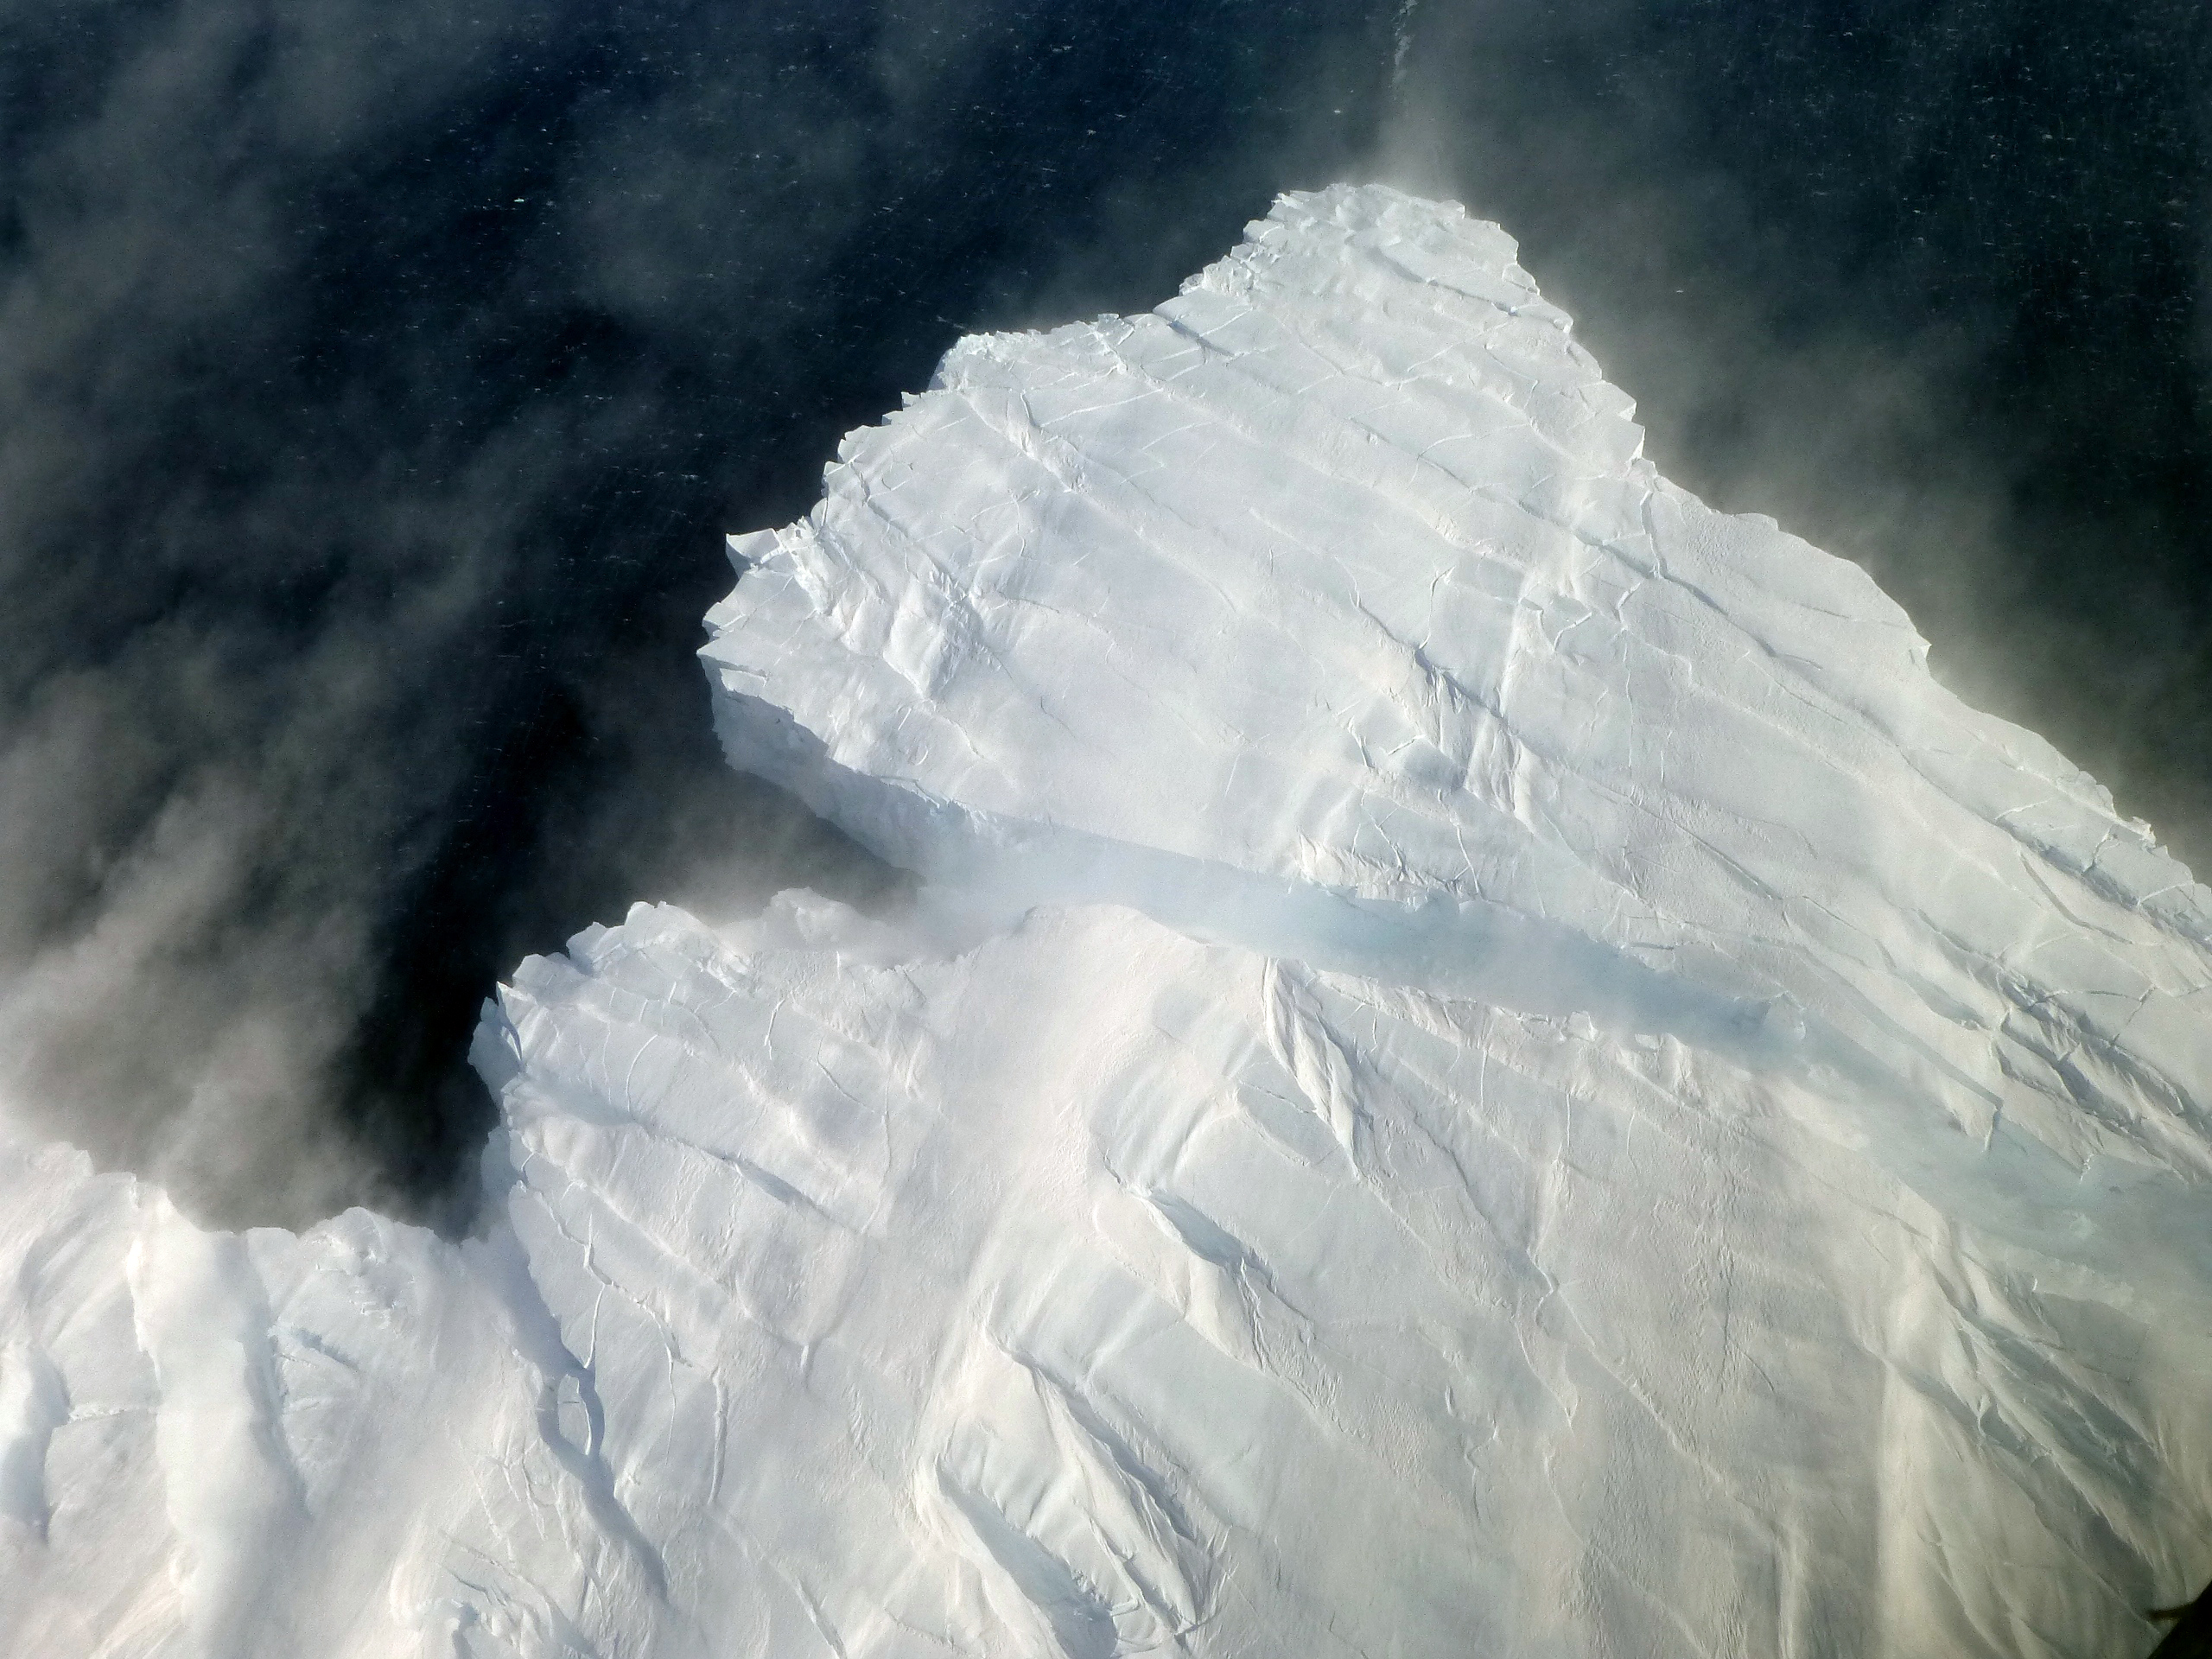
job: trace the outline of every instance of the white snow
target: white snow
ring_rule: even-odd
[[[2149,1648],[2141,1612],[2212,1578],[2212,897],[2048,746],[1944,693],[1906,619],[1860,574],[1758,519],[1718,515],[1656,476],[1630,413],[1491,226],[1383,188],[1287,196],[1238,249],[1151,315],[962,341],[928,392],[848,442],[805,521],[732,542],[744,570],[705,653],[729,751],[931,883],[912,918],[873,921],[804,894],[722,929],[658,906],[523,965],[479,1033],[478,1065],[501,1097],[486,1237],[454,1245],[356,1211],[303,1235],[203,1233],[150,1189],[60,1148],[0,1147],[0,1643],[46,1655],[1468,1656],[2107,1655]]]

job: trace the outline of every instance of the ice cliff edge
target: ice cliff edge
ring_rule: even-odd
[[[933,885],[916,918],[874,922],[798,894],[734,929],[649,906],[520,969],[478,1036],[479,1065],[501,1098],[489,1236],[455,1246],[355,1211],[306,1234],[206,1235],[148,1189],[54,1148],[0,1150],[0,1636],[38,1653],[590,1655],[2108,1655],[2149,1646],[2139,1611],[2212,1576],[2212,904],[2050,747],[1942,692],[1906,619],[1857,570],[1756,519],[1719,515],[1656,475],[1630,414],[1490,226],[1387,188],[1286,196],[1237,249],[1150,315],[962,341],[926,393],[846,442],[806,520],[732,542],[742,573],[704,652],[728,752]]]

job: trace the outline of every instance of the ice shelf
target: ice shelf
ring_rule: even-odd
[[[524,963],[486,1013],[475,1057],[499,1101],[483,1236],[456,1243],[356,1211],[303,1234],[203,1232],[150,1188],[58,1147],[0,1147],[0,1634],[11,1653],[232,1656],[2110,1656],[2148,1649],[2143,1612],[2212,1578],[2212,896],[2048,745],[1943,691],[1908,620],[1859,571],[1756,518],[1717,513],[1655,474],[1631,413],[1491,226],[1382,187],[1286,195],[1236,250],[1151,315],[961,341],[927,392],[846,442],[806,519],[731,542],[741,576],[703,652],[728,752],[926,883],[912,913],[871,919],[804,893],[719,929],[661,905]]]

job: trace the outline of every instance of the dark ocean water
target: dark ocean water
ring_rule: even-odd
[[[480,1001],[513,962],[644,896],[733,911],[794,882],[875,902],[897,879],[715,756],[692,648],[728,576],[719,537],[803,512],[839,434],[893,407],[958,334],[1149,306],[1231,243],[1278,190],[1373,175],[1460,197],[1521,237],[1523,260],[1643,410],[1659,464],[1681,483],[1863,561],[1914,613],[1954,684],[2053,737],[2199,864],[2212,864],[2212,433],[2206,289],[2212,37],[2200,7],[1802,3],[955,5],[0,0],[0,1089],[11,1109],[231,1221],[297,1221],[360,1198],[448,1223],[463,1215],[490,1105],[463,1061]]]

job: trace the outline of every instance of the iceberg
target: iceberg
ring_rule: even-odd
[[[731,540],[740,577],[702,652],[727,752],[925,882],[911,913],[871,918],[801,893],[730,925],[651,904],[521,967],[486,1011],[474,1058],[499,1100],[480,1236],[454,1242],[356,1210],[302,1234],[202,1230],[149,1186],[56,1146],[0,1150],[0,1634],[40,1655],[834,1656],[2069,1656],[2146,1650],[2145,1608],[2186,1599],[2212,1571],[2212,896],[2050,747],[1944,691],[1908,620],[1857,568],[1670,486],[1643,457],[1632,415],[1491,224],[1377,186],[1286,195],[1237,248],[1151,315],[962,340],[925,393],[846,442],[804,521]]]

